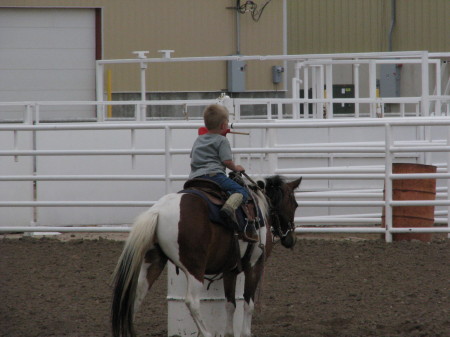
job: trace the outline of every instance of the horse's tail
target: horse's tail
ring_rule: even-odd
[[[146,252],[154,245],[155,233],[158,221],[158,209],[153,207],[140,215],[136,220],[131,231],[113,274],[114,292],[111,313],[113,337],[120,337],[135,336],[133,325],[134,307],[137,285],[140,272],[140,268]]]

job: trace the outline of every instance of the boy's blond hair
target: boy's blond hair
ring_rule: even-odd
[[[221,124],[226,122],[227,121],[229,117],[229,113],[227,109],[223,106],[218,104],[213,104],[206,107],[203,113],[204,123],[207,129],[210,130],[215,130],[219,128]]]

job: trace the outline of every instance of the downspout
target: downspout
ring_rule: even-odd
[[[240,55],[240,14],[239,10],[240,2],[241,1],[237,0],[236,9],[236,55]]]
[[[392,37],[396,22],[396,0],[391,0],[391,24],[388,39],[388,51],[391,52],[392,50]]]

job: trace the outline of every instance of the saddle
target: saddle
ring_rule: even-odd
[[[247,203],[240,206],[235,213],[240,227],[236,227],[236,225],[231,225],[220,216],[219,211],[226,201],[228,197],[228,193],[223,190],[218,184],[211,180],[199,178],[194,178],[185,182],[183,189],[178,193],[189,193],[200,197],[207,202],[208,208],[208,214],[210,221],[220,225],[233,231],[237,231],[250,221],[254,221],[257,229],[260,227],[260,221],[256,221],[261,218],[259,209],[256,206],[254,200],[250,197]]]
[[[256,206],[250,192],[250,197],[246,204],[239,207],[236,211],[236,217],[239,224],[231,224],[220,216],[219,211],[225,203],[229,195],[218,184],[211,180],[199,178],[195,178],[185,182],[183,189],[178,193],[189,193],[200,197],[207,202],[208,208],[208,216],[211,221],[228,229],[234,233],[232,242],[230,258],[225,269],[239,273],[250,263],[250,258],[255,246],[252,242],[249,244],[243,256],[241,256],[238,240],[241,236],[239,229],[244,227],[248,222],[253,221],[257,229],[264,225],[260,209]],[[209,282],[208,287],[216,280],[217,275],[211,278],[205,277]]]

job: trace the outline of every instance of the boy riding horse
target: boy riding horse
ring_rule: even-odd
[[[230,144],[228,140],[225,136],[229,121],[229,112],[224,106],[216,104],[207,106],[203,113],[204,123],[208,132],[199,136],[194,143],[191,153],[191,172],[188,179],[199,178],[211,180],[216,183],[230,195],[220,211],[221,216],[230,223],[234,224],[238,224],[235,213],[237,209],[242,203],[246,203],[249,197],[248,191],[244,187],[227,177],[226,172],[226,168],[236,172],[243,172],[244,168],[240,165],[236,165],[232,158],[232,153]],[[245,227],[240,229],[243,234],[244,240],[251,242],[256,242],[260,239],[253,222],[249,222]]]

